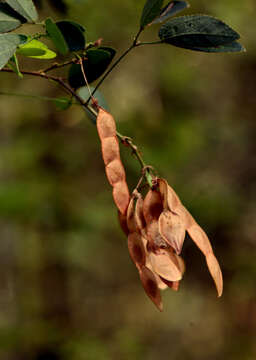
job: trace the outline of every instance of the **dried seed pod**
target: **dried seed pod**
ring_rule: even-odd
[[[159,227],[158,222],[157,220],[153,220],[152,222],[147,225],[146,230],[146,234],[149,244],[150,249],[153,251],[154,251],[160,248],[165,248],[168,246],[165,240],[161,235],[159,231]]]
[[[116,183],[113,189],[113,195],[114,201],[119,210],[122,214],[125,214],[129,203],[129,192],[127,184],[125,181]]]
[[[219,298],[222,294],[223,290],[223,282],[222,273],[218,262],[216,258],[213,253],[209,253],[206,257],[207,265],[211,275],[215,283],[218,295]]]
[[[132,233],[136,231],[135,215],[134,202],[134,196],[132,196],[127,209],[127,226],[129,230],[130,233]]]
[[[116,127],[114,118],[107,112],[104,109],[100,108],[99,109],[99,110],[97,118],[97,128],[99,136],[101,140],[110,137],[116,137]]]
[[[166,285],[162,278],[155,273],[154,273],[157,283],[158,287],[160,290],[164,290],[168,288],[168,287],[167,283]],[[148,260],[148,258],[146,262],[146,267],[152,271],[153,272],[152,266],[151,264]]]
[[[118,212],[118,217],[119,223],[121,227],[121,228],[126,236],[130,235],[129,234],[129,230],[127,226],[127,222],[126,215],[123,215],[119,210]]]
[[[153,271],[161,277],[169,281],[176,281],[181,280],[182,276],[177,260],[172,252],[168,252],[168,251],[164,249],[160,249],[158,253],[156,254],[152,252],[149,252],[148,257],[149,260],[152,266]]]
[[[215,256],[214,255],[213,250],[208,237],[201,227],[194,221],[194,224],[187,229],[188,232],[191,238],[199,248],[205,256],[208,268],[217,288],[218,296],[219,298],[222,294],[223,288],[223,282],[222,273],[218,262]]]
[[[163,308],[160,291],[158,287],[157,281],[155,276],[153,272],[143,265],[139,270],[139,273],[142,284],[144,289],[146,293],[161,312]]]
[[[118,141],[116,137],[109,137],[107,138],[103,138],[101,143],[102,147],[102,152],[104,164],[106,165],[119,158],[119,145]]]
[[[116,135],[116,127],[114,119],[110,114],[101,108],[99,108],[97,119],[97,128],[101,143],[103,160],[105,165],[106,174],[109,182],[113,188],[113,197],[116,205],[121,213],[125,215],[129,200],[130,197],[128,187],[126,181],[125,171],[122,163],[120,157],[119,144]]]
[[[145,265],[146,261],[146,255],[145,250],[141,236],[137,233],[135,232],[128,234],[128,248],[131,258],[137,267],[138,268]]]
[[[183,244],[185,237],[185,233],[186,229],[181,217],[177,214],[173,213],[168,210],[166,210],[161,213],[158,223],[159,227],[159,231],[161,235],[168,244],[175,250],[177,254],[180,254]]]
[[[175,291],[178,291],[179,289],[179,287],[180,281],[169,281],[161,277],[160,276],[161,281],[168,287]]]
[[[137,196],[137,200],[135,208],[135,220],[137,228],[138,231],[144,233],[144,230],[146,226],[146,224],[143,212],[143,199],[141,195],[141,194],[138,193]]]
[[[143,212],[145,220],[147,224],[151,223],[154,220],[158,220],[158,219],[160,215],[163,210],[163,204],[160,193],[158,191],[154,190],[149,190],[144,200],[143,207]]]
[[[167,210],[175,211],[175,209],[181,205],[181,202],[178,196],[175,192],[168,184],[166,180],[164,179],[159,178],[158,181],[159,191],[163,200],[164,209],[169,209]]]

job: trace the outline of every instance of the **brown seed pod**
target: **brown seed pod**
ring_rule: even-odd
[[[129,192],[127,184],[125,181],[116,183],[113,189],[113,195],[114,201],[119,210],[122,214],[125,214],[129,203]]]
[[[145,265],[146,261],[146,255],[145,250],[141,236],[141,235],[135,232],[128,234],[128,248],[131,258],[137,267],[138,268]]]
[[[119,158],[119,145],[118,141],[116,137],[110,137],[102,139],[101,146],[102,144],[102,152],[104,164],[106,165]]]
[[[105,169],[108,180],[111,185],[114,186],[116,183],[125,181],[125,172],[122,164],[120,160],[118,159],[116,159],[107,164]]]
[[[152,190],[150,189],[147,194],[144,200],[143,206],[143,210],[144,218],[147,224],[151,223],[154,220],[158,220],[158,219],[160,215],[163,210],[163,201],[162,201],[160,193],[156,190]]]
[[[129,203],[127,210],[127,226],[129,230],[130,233],[136,232],[135,214],[134,203],[135,201],[134,196],[132,196]]]
[[[161,235],[170,246],[175,250],[177,254],[180,254],[183,244],[185,237],[185,233],[186,229],[181,217],[177,214],[173,213],[168,210],[166,210],[161,213],[158,223],[159,227],[159,231]]]
[[[119,210],[118,213],[118,218],[120,225],[121,228],[126,236],[130,235],[129,234],[129,230],[127,226],[127,222],[126,215],[123,215]]]
[[[179,267],[179,265],[175,256],[173,253],[165,249],[160,249],[158,253],[149,252],[148,257],[149,260],[151,264],[153,271],[161,277],[169,281],[176,281],[181,280],[182,277],[182,273]]]
[[[159,290],[157,281],[155,276],[153,272],[143,265],[139,270],[139,273],[142,284],[144,289],[146,293],[161,312],[163,310],[163,306],[161,298],[160,290]]]
[[[116,135],[116,127],[114,119],[110,114],[101,108],[99,108],[97,119],[97,128],[101,143],[103,160],[106,167],[105,169],[108,180],[110,184],[113,188],[113,197],[116,205],[121,213],[125,215],[129,200],[130,197],[128,187],[126,181],[125,171],[120,158],[119,144]]]
[[[137,200],[135,208],[135,220],[137,228],[138,231],[144,233],[144,232],[146,225],[146,224],[143,212],[143,199],[141,195],[141,194],[138,193],[137,196]]]
[[[222,273],[218,262],[215,256],[214,255],[213,250],[208,237],[201,227],[194,221],[194,224],[187,229],[188,232],[191,238],[199,248],[205,256],[208,268],[217,288],[218,296],[219,298],[222,294],[223,290],[223,282]]]

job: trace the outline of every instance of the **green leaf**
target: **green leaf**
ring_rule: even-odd
[[[160,16],[153,20],[152,23],[153,24],[161,23],[172,17],[178,13],[191,6],[185,1],[172,1],[166,5],[161,11]]]
[[[85,47],[86,42],[85,39],[84,32],[85,30],[82,25],[72,21],[58,21],[56,24],[59,29],[61,32],[67,44],[70,51],[76,51],[83,50]]]
[[[97,48],[93,48],[86,51],[86,58],[83,62],[83,66],[84,70],[88,83],[92,82],[101,76],[105,71],[111,62],[116,52],[114,49],[106,47],[101,47]],[[70,84],[73,88],[78,88],[85,85],[86,83],[84,79],[83,74],[81,70],[81,66],[78,64],[73,64],[70,68],[69,75],[68,79]]]
[[[99,106],[100,106],[106,110],[109,111],[109,108],[105,99],[101,92],[97,90],[93,96],[93,98],[97,100]],[[90,95],[94,90],[94,87],[90,87],[90,93],[87,86],[83,86],[85,87],[81,87],[78,91],[78,95],[86,102]],[[89,110],[84,107],[85,112],[92,122],[96,123],[96,116],[89,111]],[[90,103],[91,104],[92,104],[91,100]]]
[[[6,3],[10,6],[19,14],[23,17],[29,22],[34,22],[38,19],[38,15],[35,7],[32,0],[6,0]]]
[[[64,37],[55,22],[53,22],[51,18],[49,18],[45,20],[45,22],[46,30],[48,34],[53,42],[56,48],[62,55],[66,55],[69,51],[68,45]]]
[[[69,98],[63,97],[59,97],[54,100],[55,105],[58,110],[67,110],[72,104],[72,100]]]
[[[162,42],[170,44],[179,47],[193,50],[202,51],[202,48],[212,48],[231,43],[240,38],[239,34],[232,29],[227,25],[218,19],[205,15],[193,15],[189,16],[185,16],[176,18],[169,21],[160,28],[159,36]]]
[[[10,68],[16,73],[18,77],[22,79],[23,78],[23,74],[21,73],[19,69],[19,65],[18,60],[16,54],[14,54],[11,58],[7,65]]]
[[[140,22],[141,29],[144,29],[146,25],[150,24],[154,19],[160,15],[162,6],[163,4],[163,0],[147,0],[144,6],[141,17]]]
[[[0,34],[0,69],[2,69],[4,65],[6,65],[9,60],[14,54],[16,51],[17,47],[26,41],[27,37],[23,35],[13,34]]]
[[[56,57],[56,53],[50,50],[45,44],[38,40],[34,39],[30,41],[23,45],[19,46],[16,53],[18,54],[37,59],[52,59]]]
[[[5,3],[0,3],[0,33],[3,33],[11,31],[17,28],[21,25],[22,22],[20,18],[19,20],[19,15],[13,11],[13,9],[9,7],[9,5]]]

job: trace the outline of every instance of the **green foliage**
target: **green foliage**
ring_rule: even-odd
[[[6,0],[6,3],[12,7],[16,12],[22,16],[29,22],[34,22],[38,19],[38,15],[35,7],[32,0]]]
[[[171,17],[182,11],[190,6],[186,1],[172,1],[166,5],[161,11],[160,15],[156,19],[152,21],[152,24],[162,23]]]
[[[54,44],[56,48],[62,55],[66,55],[69,51],[69,49],[64,37],[58,26],[56,24],[52,19],[49,18],[45,20],[46,31]]]
[[[163,0],[147,0],[147,1],[144,6],[141,17],[140,22],[141,29],[144,29],[146,25],[150,24],[154,19],[160,15],[162,6],[163,4]]]
[[[205,15],[193,15],[189,16],[179,17],[169,21],[160,28],[159,35],[160,39],[165,43],[188,49],[194,50],[205,51],[202,49],[215,48],[222,45],[229,44],[240,38],[239,34],[232,29],[227,25],[221,21],[212,17]]]
[[[34,39],[30,41],[23,45],[19,46],[16,52],[18,55],[22,55],[33,58],[38,59],[52,59],[56,57],[56,53],[49,49],[45,44],[38,40]]]
[[[71,21],[58,21],[56,24],[59,29],[61,32],[67,44],[70,51],[76,51],[83,50],[85,47],[85,43],[86,43],[84,34],[85,30],[83,26],[75,22]]]
[[[92,48],[86,51],[86,57],[83,61],[83,66],[85,75],[89,84],[94,81],[98,78],[104,73],[114,57],[116,52],[114,49],[107,47],[101,47],[97,48]],[[73,64],[70,69],[68,79],[71,86],[75,89],[85,85],[86,83],[84,79],[82,71],[81,66],[77,64]]]
[[[94,94],[93,98],[97,101],[97,104],[103,108],[108,111],[109,109],[109,107],[103,95],[100,91],[97,90]],[[78,91],[78,95],[85,101],[87,101],[94,90],[95,89],[94,87],[90,87],[90,91],[87,86],[83,86],[85,87],[81,87]],[[88,109],[84,107],[84,109],[86,113],[90,120],[94,123],[96,123],[96,116],[89,111],[88,110]],[[92,101],[90,101],[90,104],[92,104]]]
[[[4,68],[3,67],[15,53],[18,46],[24,43],[27,39],[27,37],[23,35],[13,34],[0,34],[0,69]]]
[[[13,11],[12,8],[10,8],[8,4],[4,3],[0,3],[0,33],[3,33],[11,31],[21,26],[21,20],[18,15],[18,14]]]

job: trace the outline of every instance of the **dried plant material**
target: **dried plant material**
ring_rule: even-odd
[[[191,238],[199,248],[204,255],[207,256],[208,254],[213,252],[213,250],[210,242],[208,237],[201,227],[194,221],[194,224],[187,229],[188,232]]]
[[[165,248],[168,246],[166,242],[163,238],[159,232],[159,228],[158,221],[154,220],[147,226],[146,230],[146,234],[148,241],[149,247],[151,251],[154,251],[160,248]]]
[[[138,193],[137,200],[135,208],[135,219],[138,231],[143,232],[146,226],[146,224],[143,212],[143,199],[140,193],[139,195]]]
[[[101,108],[99,108],[99,110],[97,118],[97,128],[99,136],[101,140],[110,137],[116,137],[116,128],[115,121],[111,114],[110,114]]]
[[[164,209],[172,211],[176,211],[174,210],[181,205],[181,202],[178,196],[175,192],[168,184],[166,180],[164,179],[159,178],[157,181],[158,183],[159,191],[163,200],[163,203]]]
[[[129,192],[128,187],[125,181],[115,184],[115,185],[113,188],[113,195],[114,201],[119,210],[122,214],[125,214],[129,203]]]
[[[119,145],[118,141],[116,137],[109,137],[102,140],[102,152],[104,164],[106,165],[119,158]]]
[[[177,261],[178,265],[179,268],[182,274],[182,276],[185,272],[186,268],[185,263],[182,257],[176,254],[174,254],[175,257]]]
[[[127,226],[129,230],[130,233],[132,233],[136,231],[135,215],[134,202],[134,196],[132,196],[127,209]]]
[[[218,295],[219,298],[222,294],[223,290],[223,282],[222,273],[218,262],[216,258],[213,253],[209,253],[206,257],[207,265],[211,275],[215,283]]]
[[[163,306],[161,298],[160,290],[159,290],[156,278],[153,272],[146,267],[142,266],[139,271],[140,278],[144,289],[149,298],[150,298],[160,311],[164,310],[163,309]]]
[[[126,236],[130,235],[129,234],[129,230],[127,226],[127,222],[126,215],[123,215],[119,210],[118,212],[118,218],[120,226]]]
[[[163,210],[163,206],[161,196],[159,192],[153,190],[149,190],[144,200],[143,207],[143,212],[145,220],[147,224],[151,223],[154,220],[158,220],[158,219],[160,215]]]
[[[113,188],[113,197],[116,205],[119,211],[124,215],[125,215],[129,200],[130,197],[128,187],[126,181],[126,177],[124,168],[120,158],[119,144],[116,135],[116,127],[114,119],[110,114],[101,108],[99,108],[97,119],[97,128],[98,132],[101,142],[102,154],[106,172],[107,177],[110,184]]]
[[[185,227],[181,217],[177,214],[171,212],[171,211],[166,210],[161,213],[158,223],[159,225],[159,231],[161,235],[168,244],[175,250],[177,254],[180,254],[183,244],[185,237]]]
[[[137,233],[135,232],[128,234],[128,248],[131,258],[137,267],[139,268],[144,265],[145,265],[146,261],[146,255],[145,250],[141,236]]]
[[[172,252],[168,252],[167,250],[163,249],[161,249],[157,254],[150,252],[148,256],[150,262],[152,266],[153,271],[161,277],[169,281],[176,281],[181,280],[182,276],[177,260]]]
[[[123,182],[125,179],[125,172],[123,167],[119,159],[117,159],[110,162],[110,163],[106,165],[106,174],[109,182],[113,187],[116,183],[120,182]]]
[[[180,281],[169,281],[161,277],[160,276],[161,281],[168,287],[175,291],[178,291],[179,289],[179,287]]]

